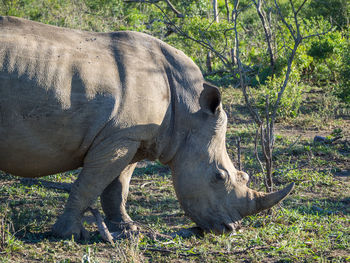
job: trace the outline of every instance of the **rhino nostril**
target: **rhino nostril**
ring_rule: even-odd
[[[245,183],[247,183],[249,180],[250,179],[248,174],[242,171],[238,171],[237,174],[237,179]]]
[[[250,179],[248,174],[244,172],[243,172],[242,176],[244,180],[248,182],[249,180]]]

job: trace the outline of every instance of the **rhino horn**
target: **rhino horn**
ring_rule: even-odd
[[[268,209],[272,207],[280,202],[292,191],[294,187],[294,183],[292,183],[288,185],[288,186],[281,190],[276,192],[270,193],[255,192],[254,194],[255,196],[254,200],[256,205],[255,204],[255,209],[249,214],[254,214],[266,209]]]

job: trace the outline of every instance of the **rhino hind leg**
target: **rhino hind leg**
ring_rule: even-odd
[[[110,140],[105,140],[104,142],[91,148],[85,159],[83,168],[73,186],[64,211],[53,226],[53,234],[59,237],[66,238],[71,238],[72,234],[77,239],[88,239],[87,231],[83,227],[81,223],[82,216],[86,210],[103,192],[113,181],[114,179],[118,177],[133,158],[139,146],[139,142],[124,140],[114,140],[112,144]]]
[[[115,232],[125,230],[129,230],[133,231],[137,230],[137,226],[133,225],[133,221],[127,213],[125,207],[129,190],[129,185],[131,178],[133,172],[136,166],[136,162],[127,166],[122,172],[119,177],[114,180],[103,192],[101,196],[101,204],[104,212],[106,216],[106,223],[109,230]]]

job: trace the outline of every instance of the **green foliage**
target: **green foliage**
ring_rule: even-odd
[[[336,25],[339,28],[346,28],[346,26],[349,26],[350,9],[350,5],[348,0],[316,0],[310,1],[309,8],[306,12],[306,15],[310,17],[322,17]]]
[[[308,52],[308,55],[316,59],[325,59],[329,57],[333,53],[334,47],[334,46],[330,44],[330,42],[326,40],[321,40],[323,41],[317,41],[312,42],[311,46]]]
[[[290,80],[287,85],[285,89],[284,94],[281,99],[278,108],[277,113],[280,118],[293,117],[297,116],[302,99],[301,94],[302,94],[303,86],[299,84],[300,77],[297,70],[293,70],[290,76]],[[269,111],[271,111],[276,102],[284,80],[284,76],[283,74],[279,77],[275,77],[273,80],[270,76],[264,85],[261,85],[258,100],[258,104],[264,117],[266,101],[266,95],[268,95],[270,103],[270,107]],[[286,69],[282,70],[285,71]]]
[[[223,21],[219,23],[214,23],[209,19],[197,17],[192,17],[185,20],[181,20],[181,30],[187,34],[190,38],[196,39],[200,41],[209,41],[214,48],[220,52],[227,50],[232,46],[232,42],[234,35],[233,31],[229,29],[231,29],[232,25],[226,21]],[[207,54],[208,50],[204,48],[201,44],[195,42],[187,37],[178,35],[172,34],[165,40],[169,43],[182,50],[196,62],[202,70],[206,71],[206,62]],[[222,68],[222,62],[214,53],[212,55],[213,70],[217,69]]]
[[[135,8],[121,0],[111,1],[113,0],[101,0],[95,1],[91,0],[83,1],[53,0],[46,1],[42,0],[4,0],[2,5],[0,5],[0,15],[8,15],[22,17],[41,22],[55,25],[85,30],[100,31],[104,32],[109,31],[124,30],[129,29],[141,31],[146,31],[146,25],[150,16],[155,9],[154,7],[145,8],[145,10]]]
[[[342,65],[343,63],[341,70],[341,82],[337,91],[338,96],[344,101],[348,104],[350,105],[350,41],[349,38],[344,49],[343,55],[342,58]]]
[[[307,54],[312,59],[308,67],[304,69],[304,79],[309,81],[315,84],[323,85],[331,83],[339,83],[340,79],[340,73],[342,66],[342,54],[344,51],[346,40],[340,31],[334,31],[318,38],[314,38],[306,42],[305,45]]]

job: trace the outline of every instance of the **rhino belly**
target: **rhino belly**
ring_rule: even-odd
[[[45,72],[52,68],[59,67],[55,64],[50,64],[41,67],[41,61],[38,60],[34,73],[29,74],[26,70],[21,75],[17,69],[10,71],[6,66],[0,71],[0,170],[24,177],[38,177],[74,169],[82,166],[84,157],[95,137],[110,119],[115,106],[115,98],[107,92],[92,93],[86,86],[85,81],[79,72],[74,75],[69,71],[57,72],[52,81]],[[31,64],[22,58],[18,58],[18,64]]]
[[[62,100],[51,91],[42,88],[33,81],[6,77],[0,71],[0,170],[23,177],[39,177],[82,167],[83,159],[95,136],[108,119],[112,106],[103,98],[86,101],[71,99],[69,107],[62,106]]]
[[[19,176],[26,177],[39,177],[75,169],[82,166],[83,159],[83,155],[78,147],[77,142],[83,139],[76,136],[62,136],[62,131],[57,130],[55,131],[47,129],[38,130],[30,129],[29,125],[24,125],[22,122],[22,125],[18,125],[16,129],[10,129],[0,128],[0,135],[2,139],[0,139],[0,170]]]

